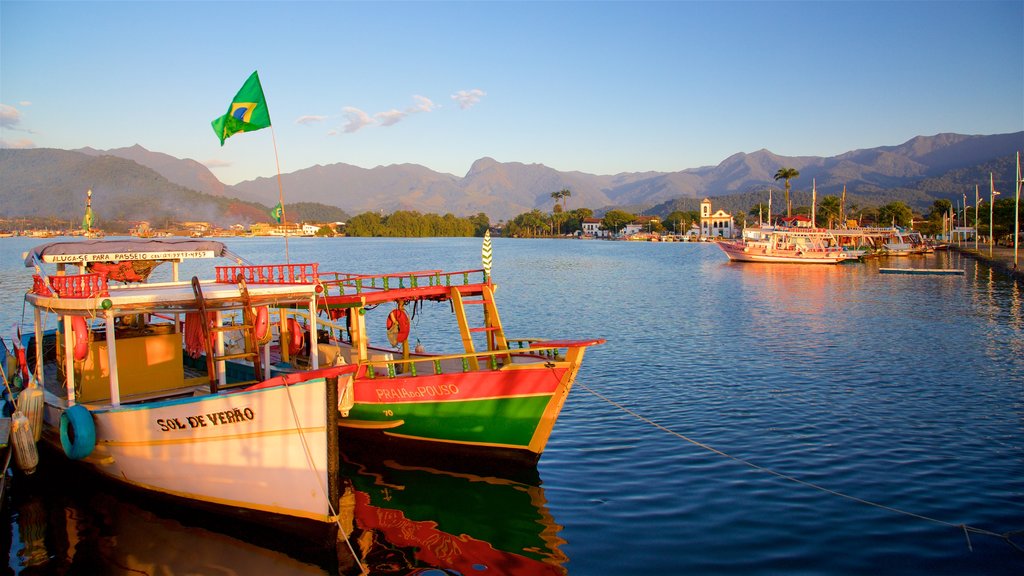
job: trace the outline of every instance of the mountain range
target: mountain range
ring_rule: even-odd
[[[801,176],[793,181],[794,203],[808,195],[814,180],[819,195],[838,194],[845,186],[850,197],[869,203],[895,197],[922,211],[936,198],[957,198],[995,173],[997,189],[1012,187],[1014,152],[1024,149],[1024,132],[992,135],[942,134],[916,137],[902,144],[852,151],[830,157],[776,155],[768,150],[734,154],[716,165],[671,172],[639,172],[604,175],[558,171],[543,165],[499,161],[487,157],[476,160],[463,178],[413,164],[398,164],[367,169],[343,163],[318,165],[281,175],[287,203],[307,203],[327,221],[340,214],[404,210],[469,216],[483,211],[494,223],[534,209],[550,211],[554,203],[550,193],[569,188],[568,209],[587,207],[598,213],[615,207],[656,214],[695,204],[703,197],[721,198],[722,205],[742,210],[766,198],[766,188],[782,189],[773,177],[779,167],[797,168]],[[277,178],[259,178],[229,186],[222,183],[202,163],[147,150],[139,145],[111,150],[0,149],[0,216],[82,215],[85,188],[94,189],[94,209],[99,217],[158,221],[162,218],[208,220],[224,224],[267,220],[266,208],[278,202]]]

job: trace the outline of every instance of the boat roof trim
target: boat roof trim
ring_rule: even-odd
[[[203,239],[181,238],[160,239],[88,240],[52,242],[38,246],[24,254],[25,267],[32,267],[38,262],[80,264],[78,263],[136,260],[178,260],[204,258],[227,257],[231,254],[222,242]]]

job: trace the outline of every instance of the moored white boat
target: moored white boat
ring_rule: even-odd
[[[764,227],[756,229],[745,230],[743,238],[735,241],[724,241],[716,243],[731,261],[773,263],[836,264],[845,261],[859,259],[857,255],[835,245],[834,238],[826,231],[814,229],[808,230]]]
[[[39,246],[25,255],[26,265],[36,269],[33,286],[24,299],[34,309],[34,333],[24,337],[27,369],[44,393],[43,444],[107,477],[144,490],[175,497],[224,512],[240,512],[252,519],[332,531],[337,519],[337,378],[344,382],[354,368],[343,366],[320,371],[315,361],[309,370],[273,379],[259,369],[256,337],[271,330],[254,310],[269,305],[314,308],[318,285],[310,265],[259,266],[268,282],[250,286],[216,269],[216,275],[204,280],[180,281],[179,264],[186,260],[232,256],[220,242],[183,239],[62,241]],[[241,355],[257,360],[247,382],[227,375],[228,360]],[[151,268],[167,262],[174,268],[170,282],[145,283]],[[206,356],[207,372],[185,366],[182,339],[195,355]],[[224,334],[242,334],[247,352],[232,354],[224,349]],[[68,274],[68,265],[77,266],[79,274]],[[233,314],[240,319],[232,326],[227,319]]]

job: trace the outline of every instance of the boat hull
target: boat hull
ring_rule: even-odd
[[[335,521],[324,492],[328,484],[328,435],[325,380],[315,379],[300,384],[142,404],[90,409],[95,428],[96,446],[81,462],[100,474],[140,489],[210,505],[260,512],[271,515],[327,523]],[[55,450],[63,453],[60,440],[61,409],[59,401],[46,405],[44,438]]]
[[[476,447],[495,455],[503,455],[529,462],[536,462],[545,447],[560,410],[571,388],[578,366],[565,361],[506,365],[497,370],[484,370],[450,374],[404,375],[368,378],[362,376],[354,381],[354,405],[348,417],[339,421],[340,427],[381,433],[390,437],[462,448]]]
[[[748,262],[822,264],[837,264],[844,261],[857,258],[841,250],[805,250],[769,249],[756,243],[732,242],[718,242],[718,247],[728,256],[731,261]]]

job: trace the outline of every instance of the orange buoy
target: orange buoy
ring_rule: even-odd
[[[88,355],[89,333],[89,329],[84,317],[78,316],[72,317],[72,329],[74,336],[74,343],[73,354],[76,361],[83,361]]]
[[[265,342],[269,332],[269,310],[265,305],[254,310],[255,321],[254,326],[254,337],[257,342],[265,343]]]
[[[396,346],[399,343],[405,342],[408,338],[410,329],[409,320],[407,315],[402,308],[396,308],[389,313],[386,323],[387,333],[388,338],[392,346]]]
[[[289,355],[296,355],[302,350],[304,342],[304,331],[297,321],[293,318],[289,317],[287,323],[289,335],[288,349]]]

